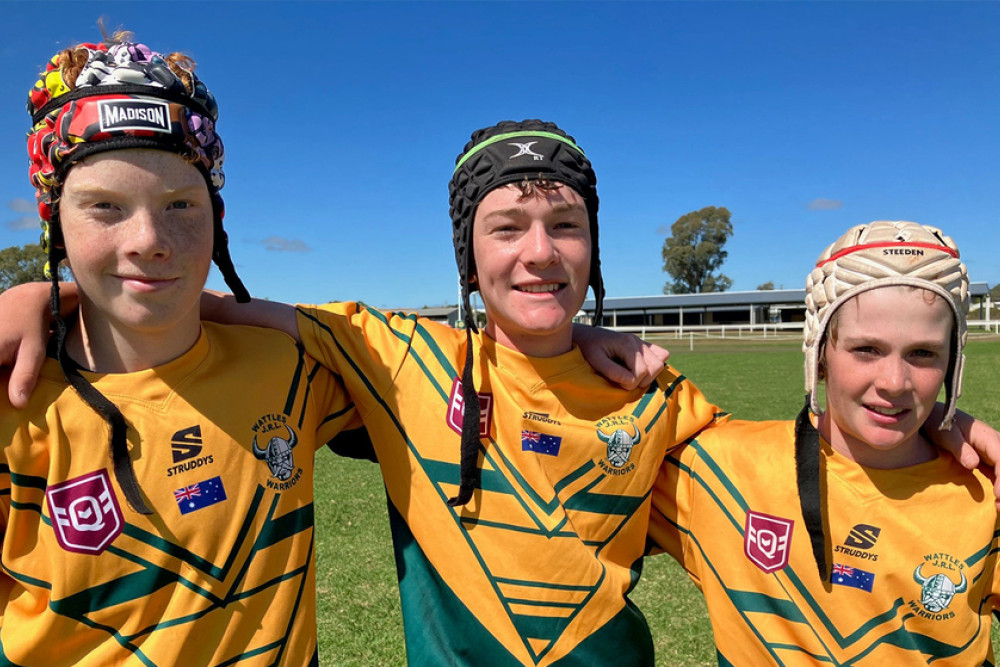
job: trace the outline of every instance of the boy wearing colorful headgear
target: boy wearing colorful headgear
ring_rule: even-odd
[[[969,281],[955,244],[938,229],[909,222],[878,222],[853,228],[825,251],[807,280],[807,313],[804,345],[807,404],[795,422],[731,422],[703,434],[669,459],[669,474],[655,487],[652,539],[682,563],[706,597],[721,663],[762,665],[865,664],[992,664],[990,618],[1000,586],[996,578],[999,527],[991,482],[982,472],[966,470],[950,456],[940,456],[922,429],[943,385],[947,394],[943,428],[950,426],[961,387]],[[818,396],[819,381],[825,382],[825,404]]]
[[[193,62],[178,54],[164,56],[121,35],[100,44],[82,44],[55,55],[30,94],[29,154],[52,278],[52,309],[58,320],[54,349],[27,408],[19,411],[0,398],[0,563],[0,663],[30,666],[138,664],[152,665],[313,664],[317,663],[312,502],[313,452],[341,430],[355,413],[341,385],[281,332],[200,323],[199,300],[213,258],[240,301],[249,299],[230,262],[222,225],[223,147],[214,127],[218,112],[213,97],[193,73]],[[76,281],[81,304],[77,318],[65,323],[59,318],[58,264],[66,259]],[[234,387],[256,387],[235,397]]]

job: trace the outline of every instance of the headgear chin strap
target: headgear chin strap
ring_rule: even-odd
[[[56,354],[67,380],[82,398],[110,424],[109,446],[116,479],[133,511],[152,514],[142,498],[127,449],[127,422],[117,407],[88,382],[65,351],[67,327],[59,314],[58,264],[66,257],[59,223],[58,206],[62,186],[71,167],[86,156],[112,150],[141,148],[171,151],[187,158],[204,176],[213,204],[214,244],[213,259],[239,302],[251,300],[232,263],[223,226],[224,206],[220,191],[224,184],[224,147],[214,128],[219,114],[215,98],[188,66],[188,59],[163,56],[141,44],[126,42],[81,45],[54,55],[29,94],[27,107],[33,123],[27,140],[30,163],[29,174],[36,196],[42,228],[42,247],[47,252],[46,276],[52,280],[51,307],[56,323]]]
[[[600,265],[598,238],[596,176],[589,160],[571,137],[554,124],[537,120],[525,120],[520,122],[508,121],[475,132],[456,160],[456,167],[449,185],[451,219],[453,224],[453,239],[461,286],[462,312],[467,334],[466,358],[462,376],[464,407],[459,494],[448,502],[452,505],[465,505],[478,485],[479,420],[480,416],[478,397],[473,384],[472,332],[478,330],[470,303],[470,293],[475,289],[471,282],[476,273],[472,243],[475,212],[485,196],[497,187],[526,180],[545,180],[563,183],[574,189],[583,199],[588,213],[592,247],[589,285],[593,288],[596,303],[594,323],[599,325],[602,315],[604,289]]]
[[[878,221],[854,227],[824,251],[807,279],[804,336],[806,404],[796,421],[796,458],[797,482],[802,512],[821,579],[826,580],[828,576],[821,496],[819,437],[809,418],[809,411],[820,414],[817,390],[822,354],[831,321],[840,306],[863,292],[888,286],[909,286],[928,290],[940,296],[949,306],[953,316],[952,338],[949,366],[945,379],[946,413],[940,428],[950,428],[961,391],[967,328],[966,315],[969,309],[968,276],[955,242],[936,228],[905,221]]]

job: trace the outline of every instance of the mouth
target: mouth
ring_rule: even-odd
[[[908,408],[886,406],[866,405],[864,406],[870,411],[882,416],[894,418],[909,412]]]
[[[523,285],[515,285],[513,290],[528,293],[551,293],[559,291],[565,287],[565,283],[554,283],[527,284]]]
[[[165,278],[149,276],[133,275],[119,275],[118,278],[124,284],[138,291],[154,291],[169,286],[175,282],[176,278]]]

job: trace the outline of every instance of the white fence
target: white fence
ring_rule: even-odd
[[[679,339],[709,338],[724,339],[771,340],[784,340],[801,339],[803,326],[801,322],[784,323],[709,325],[641,326],[629,326],[605,327],[616,331],[633,333],[644,339],[651,335],[671,337]],[[989,335],[1000,335],[1000,320],[972,320],[968,322],[970,337],[978,334]]]

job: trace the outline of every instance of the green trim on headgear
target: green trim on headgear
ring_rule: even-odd
[[[486,140],[475,146],[462,156],[456,165],[453,174],[458,171],[469,158],[482,149],[497,142],[512,138],[531,136],[548,138],[559,141],[573,148],[586,158],[586,155],[582,149],[564,136],[555,133],[543,131],[533,131],[528,130],[524,131],[511,132],[494,136]]]

